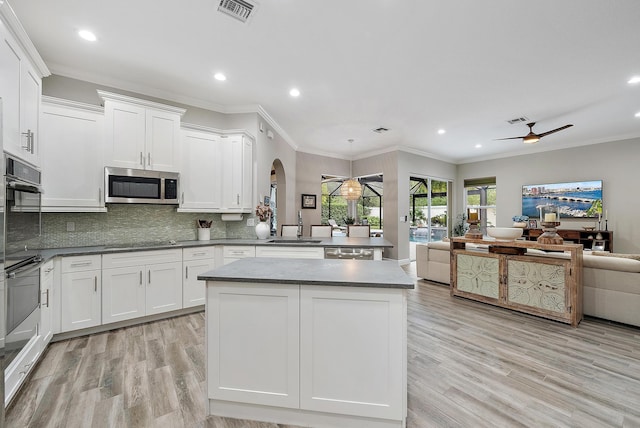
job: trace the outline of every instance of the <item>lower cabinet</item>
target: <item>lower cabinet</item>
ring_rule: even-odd
[[[41,280],[40,284],[41,296],[40,312],[41,316],[40,330],[40,334],[42,341],[43,350],[52,338],[54,329],[53,324],[53,312],[52,307],[54,286],[54,260],[48,260],[41,268]]]
[[[101,277],[101,255],[95,255],[85,256],[65,257],[61,263],[61,293],[60,300],[61,304],[60,311],[61,331],[64,332],[101,325],[102,282]]]
[[[305,416],[325,414],[359,418],[362,427],[373,418],[399,422],[405,418],[406,400],[406,294],[400,289],[298,285],[270,283],[235,283],[215,282],[208,286],[206,319],[207,327],[208,400],[213,413],[230,402],[250,404],[260,417],[273,418],[277,410],[261,413],[267,406],[301,410]],[[301,419],[313,426],[310,420]]]
[[[206,286],[206,282],[198,279],[199,275],[215,268],[215,246],[207,247],[187,248],[183,249],[183,289],[182,300],[183,308],[192,307],[205,304]]]
[[[182,305],[182,250],[179,249],[103,254],[103,289],[102,322],[104,324],[181,309]]]

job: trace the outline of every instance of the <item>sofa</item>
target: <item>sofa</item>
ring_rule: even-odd
[[[640,327],[640,256],[585,251],[583,259],[583,311],[585,315],[591,316]],[[416,271],[419,278],[448,285],[450,281],[450,247],[449,242],[433,242],[416,245]],[[550,254],[537,250],[527,254],[560,257],[566,256],[558,253]]]

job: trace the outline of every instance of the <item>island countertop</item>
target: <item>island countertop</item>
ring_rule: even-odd
[[[285,260],[273,258],[250,258],[238,260],[198,276],[198,280],[237,282],[270,283],[317,285],[356,287],[393,288],[411,289],[415,287],[414,282],[395,261],[344,260],[334,259],[330,260],[322,259],[289,259]]]

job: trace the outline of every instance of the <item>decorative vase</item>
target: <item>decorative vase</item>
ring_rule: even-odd
[[[267,239],[268,236],[269,238],[270,233],[270,229],[268,223],[264,221],[260,221],[255,227],[255,231],[258,238],[259,239]]]
[[[197,230],[198,240],[202,241],[206,240],[210,240],[210,228],[198,228]]]

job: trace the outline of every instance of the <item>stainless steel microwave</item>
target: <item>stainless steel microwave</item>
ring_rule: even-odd
[[[179,173],[109,167],[105,167],[105,203],[132,203],[155,204],[179,204],[178,196]]]

